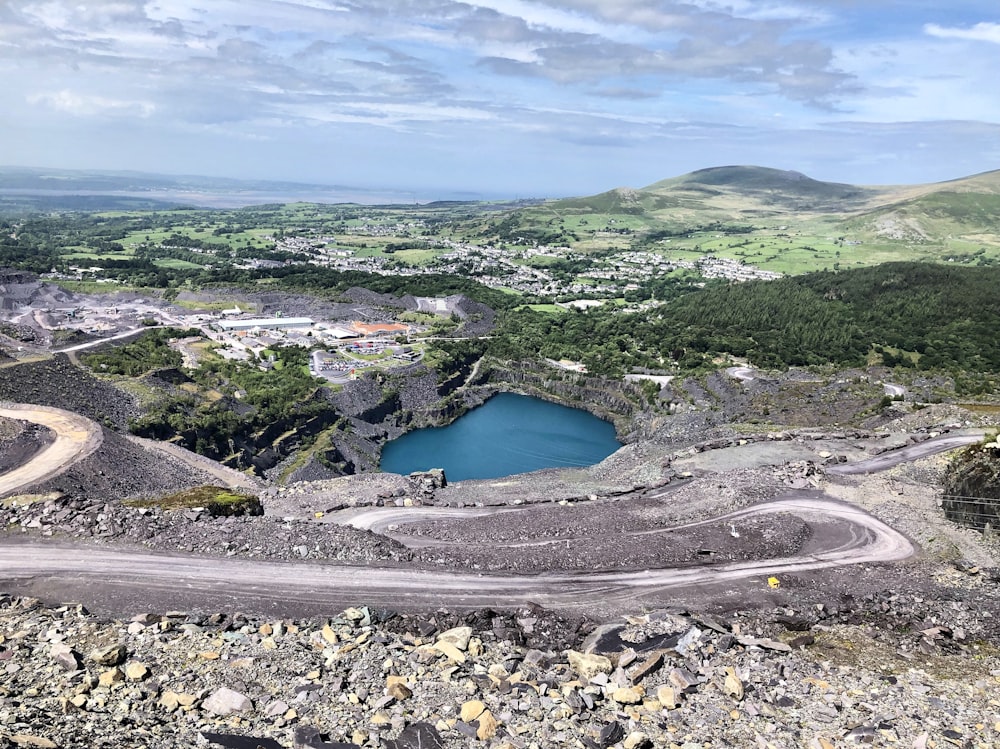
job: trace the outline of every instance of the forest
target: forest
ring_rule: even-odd
[[[543,357],[581,360],[591,372],[614,377],[636,368],[695,370],[711,366],[712,359],[720,355],[747,357],[757,367],[780,369],[795,366],[830,364],[841,367],[864,366],[876,354],[876,363],[921,369],[988,374],[1000,372],[1000,352],[995,331],[1000,330],[1000,270],[920,263],[895,263],[844,271],[815,273],[775,280],[715,285],[691,293],[681,288],[667,303],[642,312],[622,313],[606,306],[562,315],[539,313],[523,306],[507,310],[499,316],[500,333],[488,341],[487,353],[506,359]],[[978,377],[966,386],[977,387],[973,382],[989,383],[990,377]]]

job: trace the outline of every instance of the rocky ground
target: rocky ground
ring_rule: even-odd
[[[997,571],[965,567],[948,573],[994,605],[984,608],[969,602],[887,592],[832,598],[803,608],[785,606],[724,616],[678,610],[647,612],[596,630],[593,622],[566,619],[534,609],[406,616],[358,608],[312,620],[252,619],[236,613],[140,612],[120,620],[100,621],[77,606],[45,608],[32,599],[0,598],[0,747],[120,746],[165,748],[210,745],[234,747],[385,747],[389,749],[598,747],[619,749],[743,747],[827,749],[840,746],[963,747],[983,749],[1000,745],[1000,653],[995,644]]]
[[[124,431],[129,420],[138,416],[140,411],[134,399],[123,391],[106,382],[91,376],[71,362],[66,355],[59,354],[49,359],[22,363],[16,366],[0,367],[0,399],[16,403],[29,403],[59,408],[79,413],[111,428]]]

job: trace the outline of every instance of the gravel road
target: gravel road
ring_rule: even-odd
[[[55,435],[54,441],[37,454],[28,462],[0,476],[0,496],[7,496],[40,481],[58,475],[72,465],[90,455],[100,447],[103,438],[101,428],[91,420],[69,411],[34,405],[2,404],[0,408],[0,417],[23,420],[49,428]]]

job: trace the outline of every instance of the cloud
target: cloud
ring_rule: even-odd
[[[891,137],[872,129],[837,130],[839,118],[876,123],[935,121],[944,111],[956,119],[1000,122],[1000,106],[992,92],[1000,24],[981,22],[996,0],[0,0],[0,77],[4,81],[5,109],[0,113],[0,164],[47,151],[42,132],[87,152],[83,132],[96,139],[134,129],[134,154],[152,142],[195,149],[204,138],[215,145],[203,150],[211,164],[224,143],[264,143],[289,170],[300,153],[302,169],[311,167],[314,152],[335,153],[344,163],[385,161],[379,169],[414,169],[415,153],[435,155],[422,170],[494,153],[494,174],[507,165],[502,149],[535,155],[536,160],[559,154],[576,179],[600,160],[586,159],[586,149],[614,151],[615,184],[628,169],[647,168],[643,148],[658,149],[662,163],[650,180],[722,160],[735,163],[774,162],[762,156],[765,145],[784,155],[786,167],[835,164],[853,148],[872,164],[865,142],[896,153]],[[905,142],[930,143],[922,158],[955,159],[956,149],[980,145],[976,158],[986,159],[985,136],[956,145],[907,126]],[[259,162],[256,154],[225,145],[231,163]],[[833,158],[810,155],[808,145],[831,150]]]
[[[969,28],[947,27],[931,23],[924,26],[925,33],[935,37],[989,42],[1000,45],[1000,23],[980,22]]]
[[[56,92],[36,94],[28,97],[29,103],[44,106],[50,109],[79,117],[100,116],[115,116],[122,117],[135,116],[147,119],[155,113],[157,107],[149,101],[133,101],[114,99],[101,96],[82,94],[68,90],[62,90]]]

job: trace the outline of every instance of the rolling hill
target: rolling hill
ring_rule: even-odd
[[[799,172],[752,166],[725,166],[704,169],[654,183],[640,189],[620,188],[594,196],[551,201],[547,206],[558,212],[586,211],[596,214],[614,212],[645,215],[653,215],[676,208],[702,213],[714,219],[724,216],[731,220],[750,219],[765,216],[783,216],[792,211],[821,215],[862,216],[869,213],[916,205],[916,213],[925,205],[949,212],[971,221],[991,220],[994,215],[991,202],[985,211],[967,211],[964,207],[978,205],[975,196],[1000,197],[1000,170],[940,183],[904,186],[860,186],[815,180]],[[942,205],[951,200],[951,209]]]
[[[555,245],[589,253],[617,248],[706,251],[783,272],[796,272],[900,260],[950,260],[956,262],[1000,262],[1000,170],[940,183],[899,186],[861,186],[816,180],[798,172],[754,166],[724,166],[700,170],[638,188],[619,188],[592,196],[554,200],[508,215],[498,241]],[[753,254],[748,252],[748,239],[756,241]],[[739,243],[724,239],[741,234]]]

